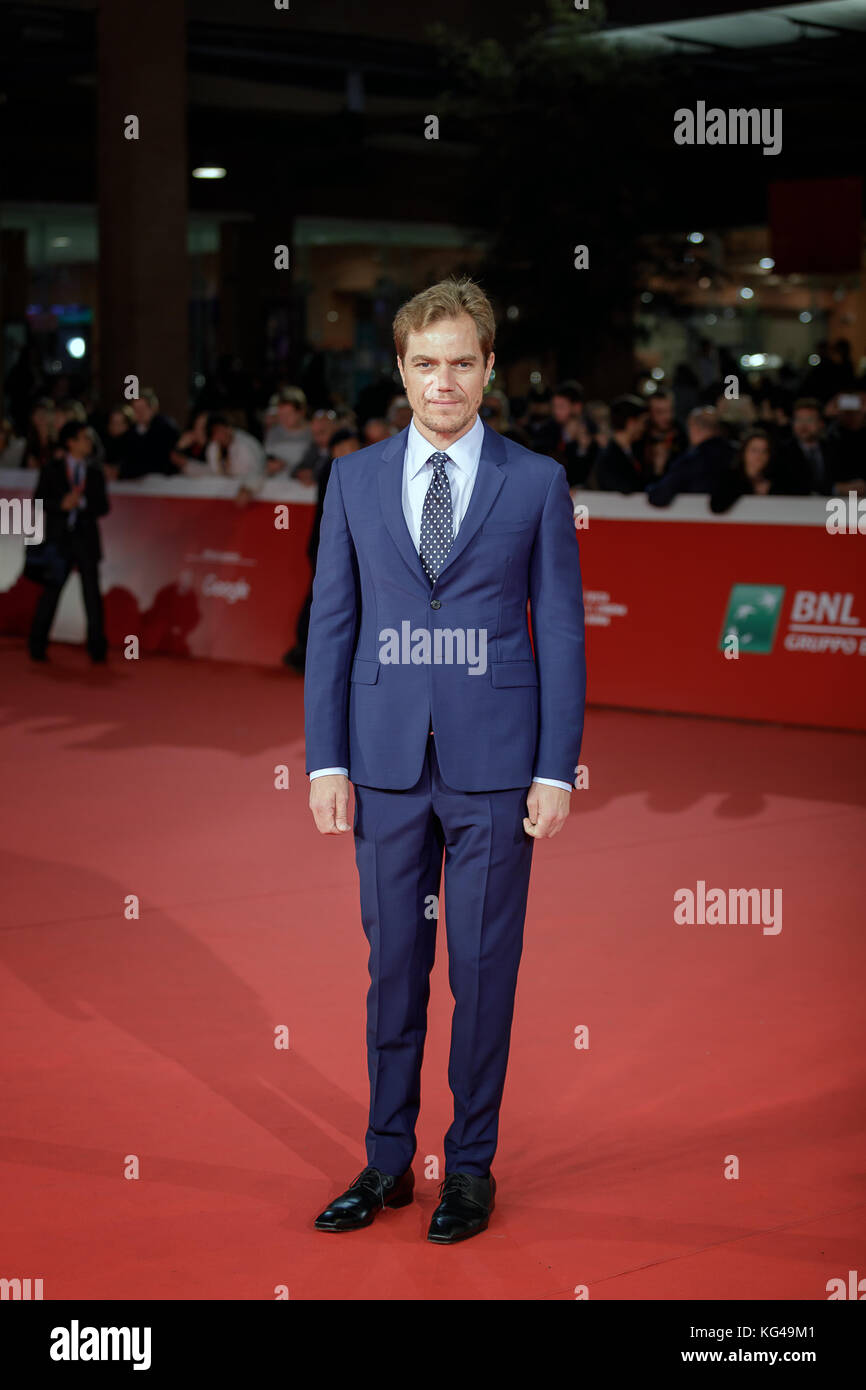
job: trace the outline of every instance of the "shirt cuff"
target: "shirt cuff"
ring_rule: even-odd
[[[308,773],[310,781],[318,777],[326,775],[342,774],[348,777],[348,769],[341,767],[329,767]]]
[[[570,792],[574,789],[571,784],[567,784],[558,780],[534,776],[532,780],[537,783],[559,787]]]

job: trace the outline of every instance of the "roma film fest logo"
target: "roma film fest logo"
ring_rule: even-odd
[[[856,598],[853,592],[796,590],[793,597],[783,644],[785,651],[829,655],[866,655],[866,625],[862,625],[854,609]],[[773,650],[785,593],[784,585],[735,584],[731,589],[719,644],[727,659],[737,659],[741,653],[766,654]]]
[[[612,618],[628,616],[628,609],[626,605],[611,600],[611,594],[607,591],[584,591],[585,622],[587,626],[610,626]]]
[[[11,535],[22,536],[25,545],[42,544],[44,537],[44,506],[42,498],[16,497],[12,498],[0,498],[0,535]]]

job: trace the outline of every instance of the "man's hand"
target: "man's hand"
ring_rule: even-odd
[[[568,816],[570,808],[570,793],[562,788],[540,783],[532,782],[527,798],[528,817],[524,818],[523,825],[526,833],[535,838],[551,838],[561,830]],[[324,778],[325,781],[345,779],[333,778]]]
[[[310,806],[317,828],[321,834],[339,834],[351,829],[348,819],[349,779],[343,774],[330,774],[312,779],[310,786]]]
[[[65,494],[61,502],[61,509],[68,511],[78,506],[84,491],[84,484],[73,487]]]

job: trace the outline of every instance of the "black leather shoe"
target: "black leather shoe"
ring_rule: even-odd
[[[400,1208],[413,1201],[414,1173],[410,1167],[399,1177],[388,1175],[369,1165],[360,1173],[347,1190],[335,1199],[315,1220],[316,1230],[338,1232],[359,1229],[372,1223],[377,1213],[385,1207]]]
[[[494,1209],[496,1184],[491,1173],[485,1178],[459,1171],[447,1175],[440,1186],[440,1202],[433,1215],[428,1233],[428,1240],[438,1243],[453,1243],[469,1238],[486,1229],[490,1213]]]

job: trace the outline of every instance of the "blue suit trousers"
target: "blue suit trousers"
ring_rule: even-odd
[[[497,1146],[500,1104],[504,1087],[534,841],[523,829],[528,786],[489,792],[458,792],[443,782],[432,735],[418,783],[408,790],[387,790],[355,784],[354,836],[363,928],[369,944],[370,985],[367,998],[367,1051],[370,1086],[369,1124],[366,1137],[367,1162],[384,1172],[399,1176],[410,1166],[416,1150],[415,1128],[420,1106],[420,1077],[426,1034],[430,971],[434,962],[440,887],[444,869],[444,901],[450,985],[454,1000],[448,1077],[454,1103],[453,1120],[444,1139],[445,1171],[487,1176]]]

